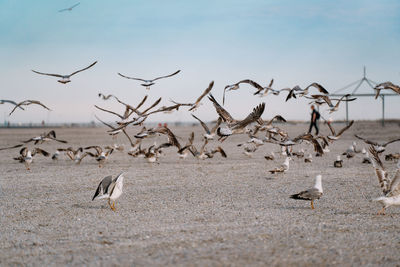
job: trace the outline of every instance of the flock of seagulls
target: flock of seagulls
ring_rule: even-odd
[[[229,157],[221,144],[232,135],[246,135],[250,138],[245,142],[236,145],[243,148],[243,154],[251,158],[262,145],[272,144],[280,148],[280,152],[272,151],[264,157],[266,161],[277,161],[282,155],[285,159],[268,172],[278,176],[288,171],[292,160],[298,158],[309,164],[313,162],[313,151],[315,157],[321,157],[330,152],[330,146],[340,138],[354,123],[354,120],[338,131],[334,129],[330,121],[325,121],[330,131],[328,135],[313,135],[309,133],[303,133],[297,136],[290,136],[288,132],[276,125],[276,121],[287,122],[280,114],[267,121],[262,118],[266,107],[264,102],[254,107],[244,119],[238,119],[233,117],[224,106],[227,92],[238,90],[243,85],[247,85],[257,89],[253,94],[261,97],[278,95],[283,92],[287,92],[286,101],[303,97],[313,100],[308,104],[326,105],[330,113],[337,111],[341,102],[357,100],[350,95],[346,95],[339,99],[330,98],[328,91],[321,84],[314,82],[303,89],[297,85],[291,88],[273,89],[274,79],[265,87],[250,79],[246,79],[224,87],[222,105],[218,101],[213,95],[214,81],[211,82],[194,102],[181,103],[170,99],[171,105],[160,106],[162,98],[158,98],[155,102],[148,104],[147,95],[137,104],[130,104],[123,101],[114,95],[99,93],[98,97],[105,101],[114,101],[123,107],[123,113],[95,105],[96,110],[115,116],[115,120],[109,124],[96,115],[96,119],[107,127],[107,133],[114,139],[121,134],[126,137],[130,145],[126,155],[136,158],[142,158],[150,164],[159,163],[166,149],[175,149],[178,160],[183,160],[190,155],[199,160],[213,159],[217,153],[223,158]],[[349,158],[353,158],[358,153],[362,153],[363,163],[372,163],[384,192],[385,196],[376,200],[383,204],[383,209],[379,213],[384,214],[386,208],[392,205],[400,205],[398,182],[400,163],[394,177],[390,180],[378,156],[389,144],[400,141],[400,138],[381,143],[369,140],[355,134],[355,137],[370,145],[369,151],[357,149],[355,142],[342,154]],[[179,139],[167,125],[161,125],[152,129],[142,125],[152,115],[158,113],[170,113],[184,108],[190,112],[194,120],[199,122],[204,131],[199,134],[202,141],[200,147],[196,147],[194,143],[196,133],[192,131],[184,145],[180,143]],[[93,158],[99,167],[103,167],[115,151],[124,152],[124,145],[114,144],[110,146],[94,145],[83,147],[59,147],[51,156],[52,160],[57,161],[63,154],[75,164],[80,164],[86,157]],[[18,144],[2,148],[0,150],[20,148],[19,155],[12,158],[24,164],[27,170],[31,170],[31,165],[36,155],[50,157],[50,153],[36,146],[31,149],[27,146],[32,142],[36,145],[51,141],[66,144],[66,140],[56,138],[55,130],[22,141]],[[107,198],[110,208],[115,211],[115,201],[122,193],[124,175],[121,173],[114,178],[107,176],[100,183],[92,200]],[[291,199],[311,201],[311,208],[314,209],[314,202],[323,195],[321,175],[317,175],[314,187],[290,196]],[[212,125],[208,125],[193,113],[200,108],[205,99],[211,102],[215,110],[216,118]],[[14,106],[9,115],[18,110],[25,111],[26,106],[34,104],[39,105],[46,109],[50,110],[47,106],[36,100],[26,100],[19,103],[12,100],[0,100],[0,104],[10,104]],[[45,73],[31,70],[35,73],[60,78],[58,82],[64,84],[71,82],[71,76],[92,68],[98,62],[96,61],[88,66],[66,75]],[[159,80],[169,78],[178,74],[180,70],[171,74],[151,79],[146,79],[130,77],[117,73],[121,77],[142,82],[141,85],[148,90]],[[389,82],[376,85],[377,97],[382,89],[390,89],[400,94],[399,87]],[[155,143],[145,148],[142,141],[155,136],[165,136],[165,141],[160,144]],[[337,168],[342,168],[345,164],[339,154],[332,165]],[[140,128],[138,132],[132,136],[127,133],[127,127]],[[387,160],[400,159],[400,154],[387,155]],[[311,88],[317,89],[318,94],[311,94]],[[220,143],[211,147],[212,142]],[[72,10],[76,5],[65,10]],[[293,150],[297,147],[301,149]]]

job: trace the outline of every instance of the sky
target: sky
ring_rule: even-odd
[[[275,89],[297,86],[304,87],[316,81],[332,92],[362,78],[364,65],[367,70],[367,77],[376,82],[390,81],[400,85],[400,2],[388,0],[322,1],[252,0],[248,1],[222,0],[187,1],[183,0],[158,1],[144,0],[88,1],[56,0],[30,1],[0,0],[0,99],[11,99],[17,102],[27,99],[40,100],[53,110],[48,111],[32,105],[25,111],[17,111],[9,117],[11,105],[0,105],[0,121],[23,122],[87,122],[95,120],[95,114],[108,122],[117,118],[95,109],[94,104],[122,113],[123,107],[111,100],[104,101],[97,97],[97,93],[112,94],[135,106],[147,94],[151,102],[162,96],[162,105],[170,105],[170,99],[180,102],[193,102],[213,79],[215,83],[212,93],[221,103],[224,86],[246,79],[252,79],[265,87],[273,77]],[[279,113],[290,120],[309,120],[310,108],[305,99],[285,101],[286,95],[261,97],[253,96],[254,88],[244,84],[239,90],[227,93],[225,107],[236,119],[244,118],[258,103],[265,102],[267,106],[262,118],[268,119]],[[381,101],[370,98],[360,98],[349,104],[350,119],[378,119],[381,115]],[[56,78],[34,74],[31,69],[43,72],[66,74],[87,66],[97,60],[97,64],[93,68],[72,77],[72,82],[66,85],[58,83]],[[160,80],[148,91],[135,81],[122,78],[117,73],[135,77],[152,78],[174,72],[180,68],[181,73],[171,78]],[[178,113],[153,115],[148,121],[195,121],[183,107]],[[204,97],[203,104],[194,114],[206,121],[216,119],[217,115],[209,100]],[[400,118],[400,97],[388,97],[385,101],[387,118]],[[337,120],[345,118],[344,107],[337,112],[329,115],[325,107],[321,107],[322,115]],[[365,85],[359,88],[360,93],[373,93],[372,89]],[[79,2],[80,4],[70,12],[57,12]]]

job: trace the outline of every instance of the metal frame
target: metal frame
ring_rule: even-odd
[[[351,91],[350,95],[352,97],[375,97],[376,93],[364,93],[358,94],[356,93],[357,91],[364,82],[368,84],[369,88],[370,86],[372,90],[376,90],[374,88],[377,84],[377,83],[371,80],[366,77],[366,68],[364,65],[363,73],[363,77],[359,80],[356,81],[349,84],[344,87],[337,90],[333,93],[328,96],[342,97],[346,95],[347,94],[337,94],[355,85],[357,86]],[[379,95],[382,100],[382,117],[381,122],[382,126],[385,126],[385,97],[388,96],[399,96],[399,94],[381,94]],[[346,123],[348,126],[349,120],[349,115],[348,106],[349,102],[347,101],[346,102]],[[348,98],[349,97],[346,97],[346,101]]]

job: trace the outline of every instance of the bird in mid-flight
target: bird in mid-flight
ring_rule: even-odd
[[[59,10],[58,12],[72,11],[74,8],[80,4],[80,2],[77,3],[70,7]]]

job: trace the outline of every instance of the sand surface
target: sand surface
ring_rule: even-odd
[[[382,194],[371,165],[361,164],[361,154],[344,162],[344,168],[333,168],[333,160],[353,142],[355,133],[381,141],[400,136],[399,124],[390,124],[383,128],[377,123],[357,123],[331,146],[331,152],[309,164],[304,164],[302,159],[294,159],[287,174],[269,175],[268,170],[280,165],[284,158],[266,162],[264,155],[280,148],[270,144],[262,146],[250,159],[235,145],[248,139],[245,135],[229,137],[224,143],[212,142],[207,147],[223,146],[228,155],[227,160],[216,155],[214,159],[201,161],[191,157],[181,161],[177,158],[175,148],[167,149],[158,164],[149,164],[142,158],[132,158],[124,152],[115,152],[102,169],[92,158],[86,157],[78,166],[62,155],[58,161],[38,156],[29,171],[11,158],[18,155],[18,150],[0,151],[0,265],[97,265],[109,266],[114,265],[231,265],[235,266],[256,265],[337,265],[341,266],[360,265],[398,265],[400,261],[400,207],[389,207],[386,216],[378,216],[379,204],[370,200]],[[67,145],[52,142],[38,146],[53,153],[57,147],[99,145],[110,145],[115,142],[127,144],[123,136],[114,141],[105,133],[105,128],[56,129],[57,137],[70,141]],[[106,200],[90,201],[100,180],[107,175],[115,175],[125,170],[124,192],[117,204],[117,212],[110,211]],[[315,203],[316,209],[311,211],[309,202],[289,199],[289,195],[311,187],[317,174],[321,174],[324,191],[323,197]],[[42,133],[44,129],[0,129],[0,148]],[[184,144],[191,130],[199,133],[203,130],[198,127],[171,127]],[[306,130],[307,125],[280,125],[293,136]],[[390,146],[384,154],[400,151],[400,142]],[[390,171],[395,170],[395,162],[383,162]],[[162,136],[145,142],[162,142],[167,139]],[[306,148],[311,152],[311,147],[300,145],[294,149]],[[196,134],[196,144],[200,144],[200,135]],[[327,127],[322,126],[324,133],[328,133]],[[360,140],[359,147],[367,147]],[[131,129],[132,134],[139,130]]]

